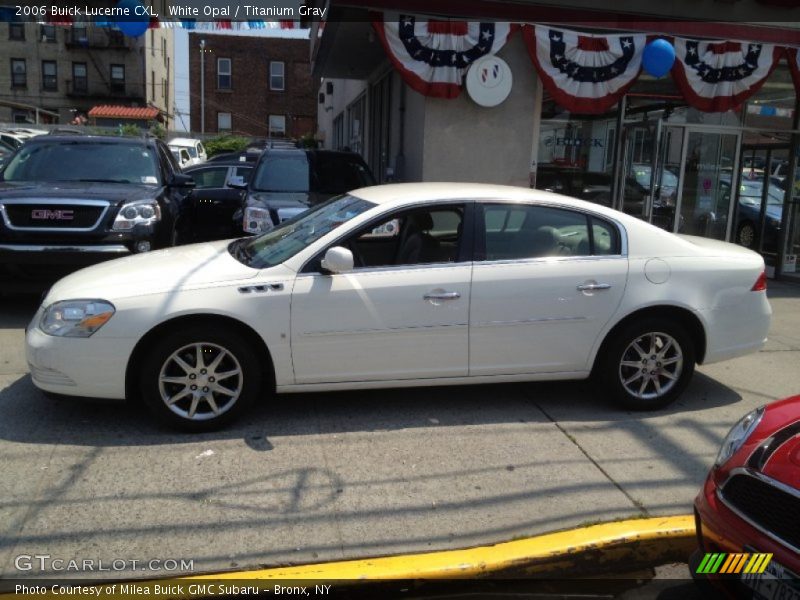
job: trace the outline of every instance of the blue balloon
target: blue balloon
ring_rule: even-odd
[[[675,59],[675,51],[673,46],[667,40],[661,39],[656,39],[646,45],[643,54],[642,62],[644,70],[654,77],[659,78],[664,76],[670,71]]]
[[[133,37],[138,37],[144,34],[147,30],[149,26],[149,15],[145,12],[142,4],[136,0],[120,0],[117,4],[117,8],[128,8],[128,16],[121,16],[116,19],[115,24],[124,34]]]

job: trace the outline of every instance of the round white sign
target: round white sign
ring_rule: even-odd
[[[470,67],[467,73],[466,80],[467,92],[476,104],[486,107],[493,107],[502,103],[508,96],[512,88],[513,80],[510,68],[504,60],[494,55],[487,55],[475,61]]]

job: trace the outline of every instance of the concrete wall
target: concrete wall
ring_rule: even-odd
[[[514,85],[508,98],[496,108],[485,108],[475,104],[464,90],[458,98],[451,100],[424,98],[424,139],[422,180],[429,181],[485,182],[528,186],[529,180],[530,164],[535,112],[535,92],[539,82],[521,36],[515,35],[497,55],[508,62],[514,78]]]

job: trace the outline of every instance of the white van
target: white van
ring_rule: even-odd
[[[190,165],[199,164],[207,160],[207,153],[202,143],[199,139],[185,138],[176,138],[169,141],[168,145],[170,149],[180,150],[182,148],[186,148],[188,151],[192,161]]]

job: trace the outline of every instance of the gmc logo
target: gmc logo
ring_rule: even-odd
[[[34,209],[31,213],[31,219],[38,220],[58,220],[69,221],[74,219],[74,210],[62,210],[40,209]]]

